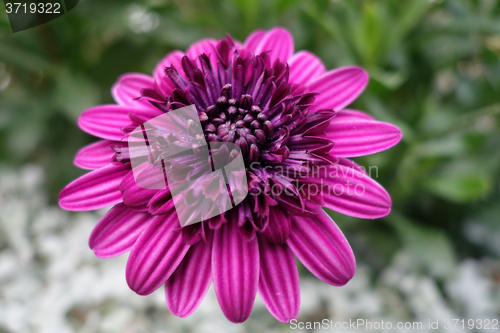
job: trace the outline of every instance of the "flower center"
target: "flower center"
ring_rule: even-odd
[[[191,120],[179,125],[185,125],[187,135],[175,135],[151,144],[154,151],[152,162],[158,161],[167,147],[163,142],[192,148],[195,156],[197,148],[205,142],[211,143],[220,143],[223,145],[209,145],[212,153],[225,156],[225,150],[229,151],[229,156],[234,155],[232,144],[238,146],[248,171],[251,165],[258,166],[267,170],[281,164],[295,168],[304,165],[334,163],[328,152],[333,145],[324,135],[323,131],[333,114],[333,110],[323,110],[313,113],[309,112],[309,107],[314,104],[315,93],[306,91],[304,86],[289,83],[289,69],[287,63],[276,60],[272,61],[267,51],[256,55],[242,49],[237,49],[232,40],[220,40],[214,47],[215,58],[203,53],[195,60],[184,55],[179,68],[172,66],[165,68],[165,79],[157,85],[166,87],[163,94],[158,90],[142,90],[142,96],[161,111],[168,113],[191,105],[195,107],[202,128],[198,128],[198,122]],[[198,170],[194,162],[187,159],[181,163]],[[267,178],[262,175],[261,180],[265,183]],[[220,150],[228,142],[227,149]],[[142,125],[139,119],[135,126]]]
[[[248,94],[243,94],[238,98],[230,98],[232,88],[231,84],[227,84],[222,88],[220,97],[218,97],[215,104],[208,107],[205,112],[201,112],[199,116],[201,121],[207,142],[227,142],[237,144],[240,148],[242,153],[246,158],[248,162],[253,162],[258,160],[260,156],[260,150],[266,142],[266,139],[271,137],[274,132],[274,126],[258,105],[254,105],[252,96]]]
[[[230,38],[221,41],[214,47],[215,59],[203,53],[196,60],[183,56],[180,67],[165,67],[165,78],[155,84],[155,89],[143,89],[140,96],[165,114],[149,120],[138,116],[131,117],[132,125],[123,129],[126,135],[140,135],[137,139],[147,141],[142,145],[130,148],[115,148],[117,161],[131,161],[130,151],[135,152],[144,169],[137,178],[146,185],[168,179],[168,188],[159,196],[174,197],[183,205],[180,214],[188,225],[194,221],[208,221],[210,228],[217,229],[223,222],[228,207],[239,206],[233,213],[247,238],[251,238],[255,231],[264,231],[272,210],[281,209],[297,216],[313,216],[321,206],[322,198],[320,192],[310,196],[301,190],[310,182],[311,169],[336,164],[336,159],[328,154],[334,143],[323,133],[334,114],[333,110],[310,111],[317,94],[309,91],[302,85],[289,83],[288,63],[270,59],[268,51],[255,55],[234,45]]]

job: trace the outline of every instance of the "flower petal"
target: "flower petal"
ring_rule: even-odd
[[[252,52],[255,52],[258,46],[265,35],[266,31],[259,29],[254,31],[249,35],[248,36],[244,42],[243,47],[248,50]]]
[[[123,203],[132,208],[136,209],[147,210],[147,205],[152,197],[159,191],[155,189],[149,189],[138,186],[135,179],[132,170],[124,177],[121,183],[120,188],[123,194]]]
[[[332,109],[336,111],[343,109],[356,99],[364,90],[368,83],[369,78],[367,73],[362,68],[353,66],[343,67],[327,72],[309,84],[309,91],[319,93],[315,100],[317,106],[312,108],[313,110],[324,109]]]
[[[105,166],[111,163],[111,160],[116,152],[110,147],[115,146],[126,147],[126,142],[103,140],[99,140],[80,149],[77,153],[74,160],[74,164],[80,168],[85,169],[94,170]]]
[[[216,39],[211,38],[207,38],[198,41],[194,43],[187,49],[186,54],[189,58],[194,60],[198,59],[199,55],[203,54],[210,55],[211,62],[215,64],[215,58],[214,54],[215,52],[214,47],[217,43]]]
[[[94,228],[90,236],[89,242],[89,246],[94,252],[97,257],[104,258],[115,257],[131,250],[136,241],[152,217],[150,214],[135,211],[123,204],[116,205],[103,216]]]
[[[257,238],[255,237],[249,241],[243,241],[239,235],[237,224],[233,221],[229,221],[222,225],[219,229],[215,231],[212,255],[212,267],[215,291],[221,308],[226,317],[232,322],[237,323],[244,322],[250,315],[254,302],[257,291],[259,274],[259,252]]]
[[[367,174],[366,169],[365,167],[359,165],[353,161],[349,159],[345,158],[339,158],[338,161],[339,164],[347,167],[352,168],[364,174]]]
[[[137,98],[141,97],[141,89],[154,89],[154,80],[151,76],[139,73],[127,73],[119,77],[117,81],[112,87],[111,92],[114,99],[117,104],[127,106],[132,106],[150,108],[152,107],[148,102],[144,101],[137,100]]]
[[[380,218],[389,214],[392,203],[389,195],[383,187],[365,173],[351,167],[340,164],[336,164],[328,167],[327,172],[320,172],[318,178],[321,182],[322,195],[325,202],[325,207],[350,216],[369,219]]]
[[[121,129],[131,124],[131,123],[128,113],[134,110],[133,108],[119,105],[100,105],[84,111],[78,120],[78,126],[83,130],[88,133],[104,139],[119,141],[125,136]]]
[[[186,317],[193,313],[203,299],[207,292],[212,281],[211,255],[212,251],[212,241],[206,242],[201,240],[194,244],[189,250],[179,266],[165,284],[165,290],[167,306],[172,313],[180,317]]]
[[[127,263],[126,272],[126,276],[127,282],[130,288],[140,295],[146,295],[151,293],[161,286],[170,277],[182,260],[189,249],[190,246],[183,241],[181,233],[179,229],[180,225],[176,215],[172,208],[172,213],[167,215],[155,216],[145,229],[135,244],[131,252]]]
[[[101,138],[120,142],[125,135],[121,129],[132,124],[132,121],[130,120],[129,113],[135,114],[144,118],[150,119],[163,114],[159,109],[148,108],[139,108],[131,106],[126,106],[110,104],[105,105],[100,105],[84,111],[78,120],[78,126],[86,132]]]
[[[326,68],[322,61],[318,57],[312,53],[308,51],[303,50],[294,54],[288,61],[290,67],[289,82],[292,83],[299,83],[303,85],[306,85],[313,80],[317,78],[325,72]]]
[[[355,272],[356,266],[354,255],[350,246],[344,235],[327,213],[322,210],[317,217],[309,218],[292,216],[292,228],[289,240],[287,242],[293,252],[306,268],[317,277],[326,283],[337,286],[345,285],[353,276]]]
[[[300,305],[300,293],[299,276],[297,267],[294,256],[287,244],[276,245],[269,242],[263,237],[259,237],[260,268],[259,285],[258,291],[264,303],[273,316],[280,321],[287,322],[297,317]]]
[[[329,125],[325,132],[330,140],[334,141],[334,146],[330,152],[333,156],[340,157],[355,157],[373,154],[387,149],[397,144],[402,139],[402,134],[398,127],[388,123],[375,121],[356,120],[332,121]]]
[[[270,242],[274,244],[284,244],[289,236],[290,228],[290,215],[286,212],[279,208],[279,206],[270,206],[269,209],[269,219],[268,224],[262,234]]]
[[[167,54],[159,63],[158,63],[153,71],[153,77],[156,83],[159,88],[164,94],[166,96],[170,95],[175,87],[172,81],[166,76],[165,71],[166,67],[174,66],[181,75],[185,74],[184,73],[181,64],[182,58],[185,54],[181,51],[175,50]]]
[[[332,118],[332,123],[333,121],[362,120],[373,120],[375,121],[376,119],[370,115],[364,112],[358,110],[350,109],[342,109],[344,110],[340,110],[335,113],[335,117]]]
[[[129,163],[124,164],[120,163],[115,163],[88,173],[78,178],[66,186],[61,192],[59,196],[59,204],[61,208],[73,211],[78,211],[93,210],[113,205],[122,202],[122,196],[119,187],[123,177],[129,172],[131,168]]]
[[[280,27],[276,27],[268,31],[260,42],[255,51],[255,54],[259,54],[265,51],[270,51],[269,55],[272,63],[278,58],[282,61],[287,61],[293,55],[294,51],[294,44],[293,37],[288,30]]]

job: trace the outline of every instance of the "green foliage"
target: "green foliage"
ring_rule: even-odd
[[[79,113],[91,105],[111,102],[110,87],[120,74],[133,71],[149,73],[156,62],[172,49],[184,49],[197,39],[210,36],[221,39],[227,32],[240,41],[254,29],[284,25],[295,35],[296,49],[308,49],[318,54],[329,68],[350,64],[358,64],[366,68],[371,76],[370,86],[354,106],[401,127],[405,137],[398,146],[388,151],[357,159],[362,165],[379,167],[378,181],[388,189],[394,200],[393,216],[379,221],[365,221],[334,215],[352,240],[375,250],[370,254],[358,253],[361,259],[377,267],[388,261],[399,246],[410,247],[438,277],[449,272],[432,267],[435,254],[451,266],[454,259],[453,250],[468,242],[461,227],[471,217],[482,216],[500,204],[499,184],[500,166],[500,103],[500,0],[452,0],[436,1],[418,0],[308,0],[178,0],[108,1],[84,0],[68,14],[50,23],[12,35],[5,13],[0,10],[0,162],[18,165],[29,162],[43,163],[47,171],[47,183],[53,204],[61,187],[83,172],[71,165],[72,157],[79,147],[95,140],[76,128],[75,121]],[[471,244],[457,252],[461,256],[467,256],[482,250]],[[498,225],[499,219],[488,218],[488,223]]]

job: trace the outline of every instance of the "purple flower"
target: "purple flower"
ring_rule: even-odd
[[[368,82],[368,75],[362,68],[351,66],[327,71],[321,60],[308,51],[295,52],[292,35],[282,27],[266,31],[254,31],[242,45],[228,37],[219,41],[207,39],[195,43],[185,52],[173,51],[160,61],[151,76],[135,73],[122,75],[111,90],[117,104],[96,106],[84,112],[78,122],[81,129],[102,139],[81,149],[74,160],[76,166],[93,171],[75,180],[61,191],[59,202],[62,208],[75,211],[92,210],[114,205],[95,227],[88,243],[98,257],[115,257],[131,250],[126,269],[126,278],[131,289],[141,295],[150,294],[164,283],[168,309],[177,316],[186,317],[196,309],[213,281],[219,303],[226,317],[233,322],[242,322],[249,318],[257,291],[269,310],[278,320],[285,322],[297,317],[300,301],[299,278],[295,256],[317,277],[328,284],[339,286],[346,284],[354,275],[356,265],[354,256],[347,240],[332,219],[323,211],[322,206],[350,216],[370,219],[383,217],[390,212],[391,200],[385,189],[367,175],[363,169],[348,158],[372,154],[389,148],[399,142],[402,134],[397,127],[376,120],[366,113],[345,108],[361,94]],[[134,129],[151,119],[189,105],[196,106],[205,140],[210,143],[233,143],[238,146],[244,161],[249,195],[234,208],[202,222],[180,227],[170,187],[155,189],[138,186],[132,170],[127,140]],[[204,176],[196,159],[172,157],[164,168],[175,167],[197,177]],[[152,144],[152,152],[147,157],[150,165],[158,165],[166,141],[182,139],[165,136]],[[215,186],[208,180],[197,195],[209,198]],[[193,215],[202,208],[192,207]],[[223,154],[222,148],[212,153]]]

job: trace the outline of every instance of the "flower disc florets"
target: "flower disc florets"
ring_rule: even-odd
[[[169,96],[162,96],[157,90],[142,89],[142,97],[165,113],[194,104],[197,110],[205,141],[211,143],[233,143],[238,146],[244,159],[251,196],[242,203],[242,234],[247,238],[255,237],[255,231],[264,231],[268,224],[270,206],[280,206],[301,216],[313,216],[323,203],[321,194],[304,196],[300,190],[302,182],[310,178],[309,174],[315,166],[335,163],[335,159],[328,154],[334,143],[323,134],[334,114],[333,110],[322,110],[311,114],[308,107],[314,103],[315,92],[305,92],[305,87],[298,84],[293,85],[288,82],[289,65],[277,59],[272,64],[268,52],[255,55],[243,49],[238,49],[229,36],[215,44],[213,55],[202,54],[194,61],[184,56],[179,69],[172,66],[165,69],[166,79],[173,89]],[[162,159],[162,152],[177,139],[192,146],[194,156],[203,139],[199,135],[196,122],[188,119],[184,124],[188,137],[176,138],[170,133],[158,137],[152,145],[153,151],[150,162],[157,163]],[[175,170],[189,170],[192,176],[199,177],[211,171],[197,167],[198,159],[169,158],[170,162],[175,161]],[[219,144],[216,149],[211,149],[210,156],[227,155],[229,163],[238,152]],[[278,236],[271,229],[267,231],[269,238],[281,243],[286,241],[286,235]],[[219,227],[225,217],[216,217],[217,222],[209,223],[215,228]]]

